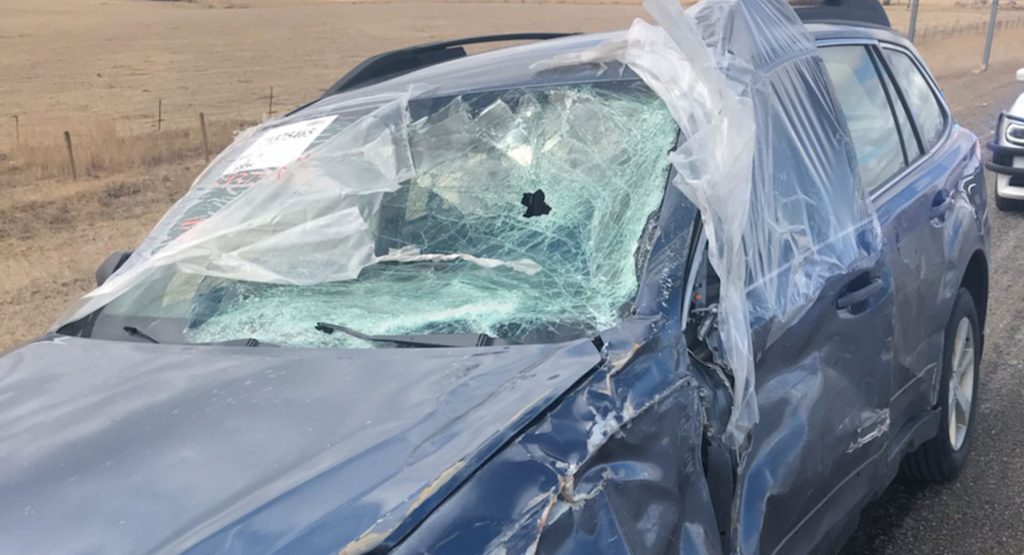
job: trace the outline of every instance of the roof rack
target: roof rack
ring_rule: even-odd
[[[800,19],[805,23],[820,22],[831,22],[847,24],[867,24],[891,29],[891,23],[880,1],[876,0],[825,0],[808,2],[804,0],[790,0],[792,5]]]
[[[472,37],[408,47],[376,55],[365,60],[328,88],[322,97],[326,97],[369,85],[408,73],[422,68],[467,56],[464,46],[476,44],[499,42],[537,40],[546,40],[570,36],[576,33],[514,33]]]

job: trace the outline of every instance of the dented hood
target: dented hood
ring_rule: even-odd
[[[601,361],[591,342],[479,349],[301,350],[144,344],[62,337],[29,344],[0,358],[0,553],[135,553],[178,552],[259,553],[280,551],[357,553],[391,543],[430,512],[440,500],[557,397]]]

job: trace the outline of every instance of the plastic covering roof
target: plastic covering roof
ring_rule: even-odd
[[[616,309],[636,288],[632,250],[646,220],[640,216],[656,209],[661,195],[631,194],[621,208],[636,212],[626,219],[608,219],[607,210],[626,196],[615,188],[615,172],[631,172],[637,183],[654,183],[669,162],[675,169],[672,182],[700,209],[710,261],[721,280],[719,320],[724,365],[732,375],[735,396],[728,437],[739,446],[755,420],[753,329],[767,330],[769,339],[781,333],[817,295],[825,280],[877,253],[879,225],[857,186],[850,141],[818,127],[823,118],[839,119],[811,36],[787,4],[773,1],[705,0],[685,12],[674,0],[647,0],[645,5],[657,25],[637,20],[627,32],[611,35],[597,46],[528,65],[530,73],[547,75],[552,68],[600,66],[613,73],[624,64],[656,94],[681,132],[675,150],[655,161],[645,156],[659,140],[635,140],[636,129],[653,136],[674,132],[650,105],[577,87],[570,94],[600,96],[597,103],[614,103],[636,123],[634,128],[603,117],[595,102],[555,101],[539,111],[521,107],[537,98],[498,99],[481,109],[469,109],[458,96],[428,119],[415,118],[409,108],[414,100],[437,94],[412,82],[398,93],[384,86],[324,100],[284,121],[269,122],[245,133],[209,167],[118,273],[71,310],[62,322],[80,319],[165,268],[256,283],[327,286],[352,280],[383,257],[406,258],[441,254],[497,272],[544,275],[545,268],[592,273],[595,268],[564,266],[565,261],[616,258],[600,271],[612,285],[580,280],[564,292],[579,299],[576,308],[595,329],[614,322]],[[515,169],[550,147],[552,121],[567,139],[550,167],[587,191],[589,222],[578,221],[567,248],[592,249],[612,243],[612,251],[581,257],[538,256],[495,247],[485,252],[462,252],[457,247],[439,252],[409,242],[388,253],[377,252],[373,227],[384,198],[410,181],[444,196],[470,193],[457,183],[469,173],[479,183],[499,169],[496,187],[512,187],[520,194],[525,174]],[[592,126],[609,138],[608,144],[584,145],[563,132]],[[537,51],[516,49],[479,58],[493,63],[535,57]],[[500,165],[485,156],[474,162],[481,149],[501,149]],[[492,222],[496,229],[546,218],[521,219]],[[609,229],[606,222],[631,221],[630,229]],[[479,82],[489,66],[476,65],[471,76]],[[486,206],[486,195],[464,201]],[[545,225],[567,224],[552,216]],[[587,298],[587,291],[600,291],[598,298]],[[626,169],[615,156],[630,160]]]

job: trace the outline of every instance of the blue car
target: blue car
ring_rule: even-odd
[[[115,253],[97,271],[98,288],[67,310],[49,333],[0,356],[0,554],[297,553],[808,553],[840,550],[864,506],[897,476],[939,482],[954,480],[965,464],[975,432],[988,288],[989,228],[979,140],[957,123],[914,46],[891,29],[880,3],[864,0],[800,7],[764,0],[708,0],[684,13],[674,1],[650,0],[653,25],[639,20],[627,32],[592,35],[505,34],[413,47],[368,59],[307,106],[241,134],[133,252]],[[468,56],[466,45],[510,41],[531,43]]]

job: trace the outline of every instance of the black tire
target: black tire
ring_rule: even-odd
[[[941,409],[941,424],[937,435],[906,456],[901,466],[901,476],[914,480],[937,482],[947,482],[956,478],[965,467],[977,422],[976,415],[979,398],[981,342],[982,338],[975,304],[971,295],[966,289],[960,289],[949,320],[946,325],[939,398]],[[974,365],[970,407],[962,442],[958,449],[954,447],[954,441],[950,436],[950,404],[949,395],[957,330],[960,320],[968,318],[972,342]]]
[[[1015,199],[1011,199],[1002,197],[995,193],[994,195],[996,207],[1001,211],[1015,212],[1024,210],[1024,201]]]

